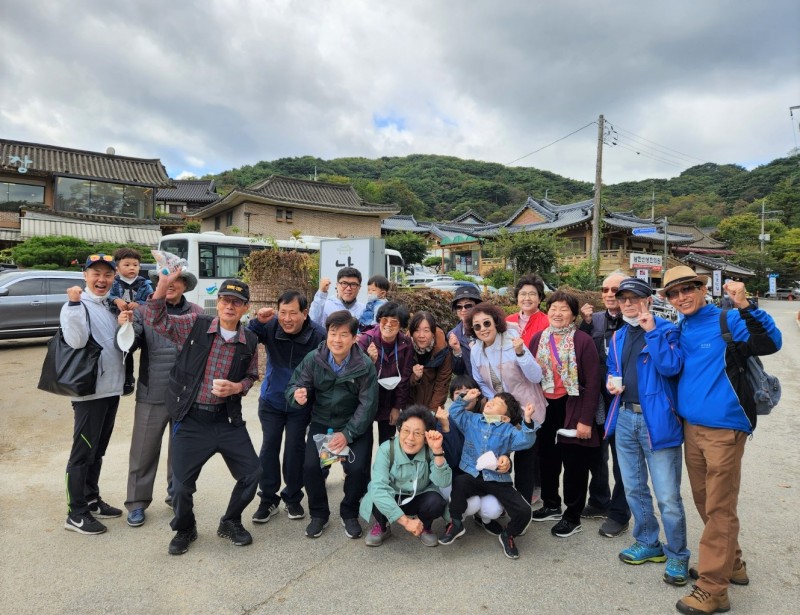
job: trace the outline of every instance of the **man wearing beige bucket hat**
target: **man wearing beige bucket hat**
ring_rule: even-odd
[[[705,526],[700,540],[698,565],[689,574],[698,581],[689,594],[676,603],[676,608],[683,613],[706,613],[727,612],[730,608],[727,590],[729,584],[747,585],[749,580],[738,542],[739,525],[737,506],[745,441],[756,427],[756,415],[752,400],[741,388],[737,365],[722,337],[720,323],[721,309],[705,302],[707,276],[699,275],[689,267],[682,265],[668,270],[664,277],[664,288],[659,291],[680,314],[680,350],[683,357],[683,366],[678,385],[678,413],[684,420],[684,454],[694,502]],[[738,348],[748,355],[768,355],[778,351],[782,343],[781,334],[768,314],[747,300],[743,282],[729,282],[723,286],[736,308],[723,313]]]

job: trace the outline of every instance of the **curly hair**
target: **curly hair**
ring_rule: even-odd
[[[428,407],[418,404],[414,404],[402,410],[397,420],[397,430],[399,432],[403,424],[410,418],[419,418],[423,422],[425,430],[428,431],[435,429],[436,423],[434,415]]]
[[[488,302],[481,302],[471,309],[464,327],[466,333],[471,336],[475,336],[472,328],[472,324],[475,314],[484,313],[488,315],[493,321],[498,333],[504,333],[507,329],[505,317],[505,312],[498,306]]]

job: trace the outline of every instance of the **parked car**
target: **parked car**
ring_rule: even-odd
[[[425,286],[431,282],[440,281],[453,281],[453,277],[449,276],[437,274],[423,273],[419,273],[406,277],[406,284],[412,287],[417,286]]]
[[[770,292],[765,293],[765,298],[774,299],[787,299],[800,300],[800,288],[791,288],[786,287],[782,288],[776,288],[776,291],[774,293]]]
[[[482,288],[477,284],[473,282],[462,280],[457,280],[451,279],[449,280],[438,280],[425,284],[426,287],[449,292],[455,292],[456,289],[463,286],[471,286],[478,290],[478,292],[482,292]]]
[[[79,272],[33,270],[9,271],[0,276],[0,339],[11,339],[54,335],[59,327],[59,319],[61,308],[67,300],[66,290],[75,285],[83,286],[83,274]]]

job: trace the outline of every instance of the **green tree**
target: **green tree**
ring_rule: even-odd
[[[567,267],[562,273],[562,280],[564,284],[580,290],[596,290],[599,285],[601,280],[597,273],[597,262],[590,259],[577,265]]]
[[[512,261],[514,265],[514,270],[517,277],[526,273],[536,273],[547,279],[557,264],[559,250],[563,242],[557,233],[549,231],[528,232],[528,231],[509,233],[504,229],[497,236],[495,248],[495,253]]]
[[[419,235],[412,232],[394,232],[385,237],[386,247],[400,252],[406,264],[420,263],[424,260],[428,252],[426,243],[424,238]]]

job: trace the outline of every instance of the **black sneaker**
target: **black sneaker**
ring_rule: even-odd
[[[252,543],[252,536],[243,526],[240,520],[222,520],[217,531],[218,536],[230,539],[233,545],[238,546],[244,546]]]
[[[292,520],[299,520],[305,518],[305,511],[303,507],[300,503],[287,503],[285,506],[288,518]]]
[[[170,542],[169,547],[169,555],[180,555],[185,553],[188,551],[190,543],[196,540],[198,536],[197,533],[196,526],[192,526],[191,528],[177,531],[175,535]]]
[[[134,392],[135,388],[135,378],[133,379],[125,381],[123,387],[123,396],[129,396]]]
[[[560,520],[562,516],[562,512],[560,507],[553,508],[545,507],[544,506],[532,512],[531,517],[532,521],[542,522],[549,521],[556,521]]]
[[[320,518],[312,517],[310,522],[307,527],[305,531],[305,535],[310,538],[317,538],[322,535],[323,531],[328,525],[328,520],[324,520]]]
[[[519,553],[514,541],[514,538],[508,534],[504,529],[498,537],[501,544],[503,548],[505,556],[511,559],[519,559]]]
[[[111,506],[102,500],[102,498],[98,498],[97,500],[89,503],[89,511],[95,518],[116,518],[122,516],[122,510],[118,508]]]
[[[475,524],[479,527],[483,529],[488,533],[492,535],[499,536],[504,530],[503,526],[495,520],[491,520],[485,523],[482,518],[476,513],[473,517]]]
[[[69,514],[65,523],[65,529],[86,535],[96,535],[101,534],[107,531],[106,526],[96,520],[90,512],[85,513]]]
[[[439,544],[446,545],[450,544],[465,534],[465,529],[462,522],[454,520],[448,524],[444,533],[440,535],[438,540]]]
[[[608,517],[608,510],[601,508],[588,504],[584,508],[580,516],[587,519],[604,519]]]
[[[345,529],[345,533],[347,537],[352,539],[356,539],[361,537],[363,532],[362,528],[357,518],[352,518],[348,519],[342,519],[341,522]]]
[[[279,509],[277,504],[271,504],[266,501],[262,500],[257,510],[252,517],[252,522],[263,524],[268,522],[271,518],[279,513]]]
[[[555,536],[565,538],[582,531],[582,526],[578,523],[574,523],[563,518],[551,529],[551,533]]]

